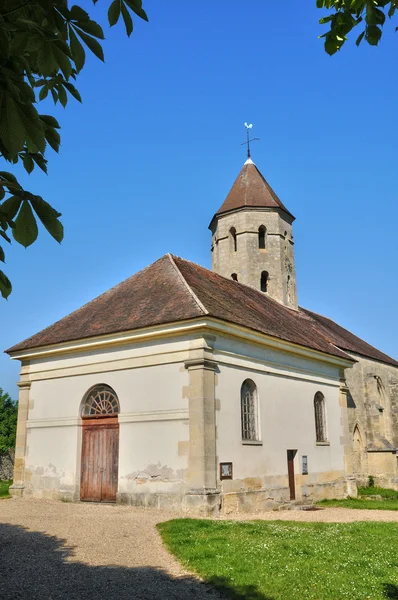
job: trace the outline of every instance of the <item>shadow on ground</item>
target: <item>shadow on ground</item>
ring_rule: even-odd
[[[204,584],[189,576],[174,578],[164,571],[149,567],[135,568],[104,566],[92,566],[79,562],[70,562],[74,554],[73,548],[66,545],[65,540],[39,532],[30,531],[16,525],[0,524],[0,566],[1,598],[8,600],[103,600],[170,600],[214,600],[227,597],[233,600],[274,600],[261,594],[252,586],[237,591],[230,589],[226,581],[219,579],[214,582],[220,592],[210,585]]]
[[[398,586],[391,584],[386,584],[384,588],[384,596],[388,599],[394,600],[398,600]]]

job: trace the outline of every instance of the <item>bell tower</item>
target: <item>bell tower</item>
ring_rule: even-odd
[[[249,150],[247,159],[226,199],[211,221],[209,228],[212,233],[212,269],[222,275],[258,289],[289,308],[297,309],[297,298],[292,225],[295,218],[284,206],[251,159]]]

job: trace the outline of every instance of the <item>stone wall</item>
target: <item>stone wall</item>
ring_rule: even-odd
[[[398,487],[398,477],[396,449],[398,445],[398,368],[382,363],[361,357],[357,355],[352,356],[358,361],[351,369],[347,369],[345,375],[349,392],[347,399],[349,426],[352,443],[352,450],[353,472],[360,484],[366,484],[369,475],[375,476],[377,485]]]
[[[212,267],[214,271],[230,279],[233,273],[237,274],[238,281],[260,290],[261,273],[266,270],[269,274],[269,278],[267,292],[271,297],[292,308],[297,308],[296,278],[293,247],[292,218],[282,211],[267,209],[258,210],[252,208],[236,211],[219,217],[213,222],[212,251]],[[266,227],[265,246],[264,250],[259,248],[259,239],[258,234],[260,225]],[[236,232],[236,252],[230,233],[232,227]]]
[[[0,455],[0,481],[5,481],[14,479],[13,478],[14,462],[15,453],[13,449],[10,449],[9,451]]]

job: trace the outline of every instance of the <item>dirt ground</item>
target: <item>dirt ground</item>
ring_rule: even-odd
[[[122,506],[12,499],[0,501],[0,597],[6,600],[22,599],[31,600],[100,600],[104,597],[108,600],[166,600],[170,599],[217,600],[221,597],[211,588],[185,572],[163,546],[155,527],[156,523],[178,516],[174,513],[161,512]],[[398,512],[388,511],[368,511],[330,508],[318,511],[299,511],[269,512],[254,516],[242,516],[238,519],[292,520],[309,521],[346,522],[361,520],[398,521]]]

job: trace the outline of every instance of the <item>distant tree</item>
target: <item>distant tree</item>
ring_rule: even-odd
[[[320,20],[320,24],[330,24],[330,30],[321,36],[325,41],[325,50],[330,55],[336,53],[343,45],[347,39],[348,34],[355,28],[363,25],[362,30],[356,40],[358,46],[364,40],[371,45],[377,45],[382,37],[382,29],[387,17],[392,18],[395,14],[398,7],[398,0],[317,0],[317,7],[321,9],[328,9],[332,13]],[[394,29],[397,31],[398,27]]]
[[[39,113],[36,105],[50,95],[54,102],[66,106],[69,95],[81,102],[81,97],[74,83],[85,64],[85,47],[101,60],[105,60],[100,40],[104,39],[103,31],[99,24],[92,20],[87,12],[77,5],[70,6],[69,0],[0,0],[0,158],[12,164],[20,163],[29,175],[36,166],[47,173],[46,151],[49,144],[57,153],[60,145],[59,124],[53,116]],[[37,218],[56,241],[61,242],[64,234],[59,218],[61,214],[40,196],[24,189],[13,174],[6,171],[0,171],[0,238],[11,244],[10,232],[15,241],[26,247],[36,241],[38,234]],[[113,0],[108,9],[108,20],[111,27],[122,17],[127,35],[131,35],[133,28],[132,12],[145,21],[148,17],[142,7],[142,0]],[[13,288],[10,281],[4,272],[0,269],[0,294],[6,299]],[[5,253],[0,245],[0,261],[5,262]]]
[[[18,408],[18,404],[12,400],[9,394],[5,392],[0,388],[0,454],[6,452],[11,448],[15,448],[16,436],[17,416]]]

